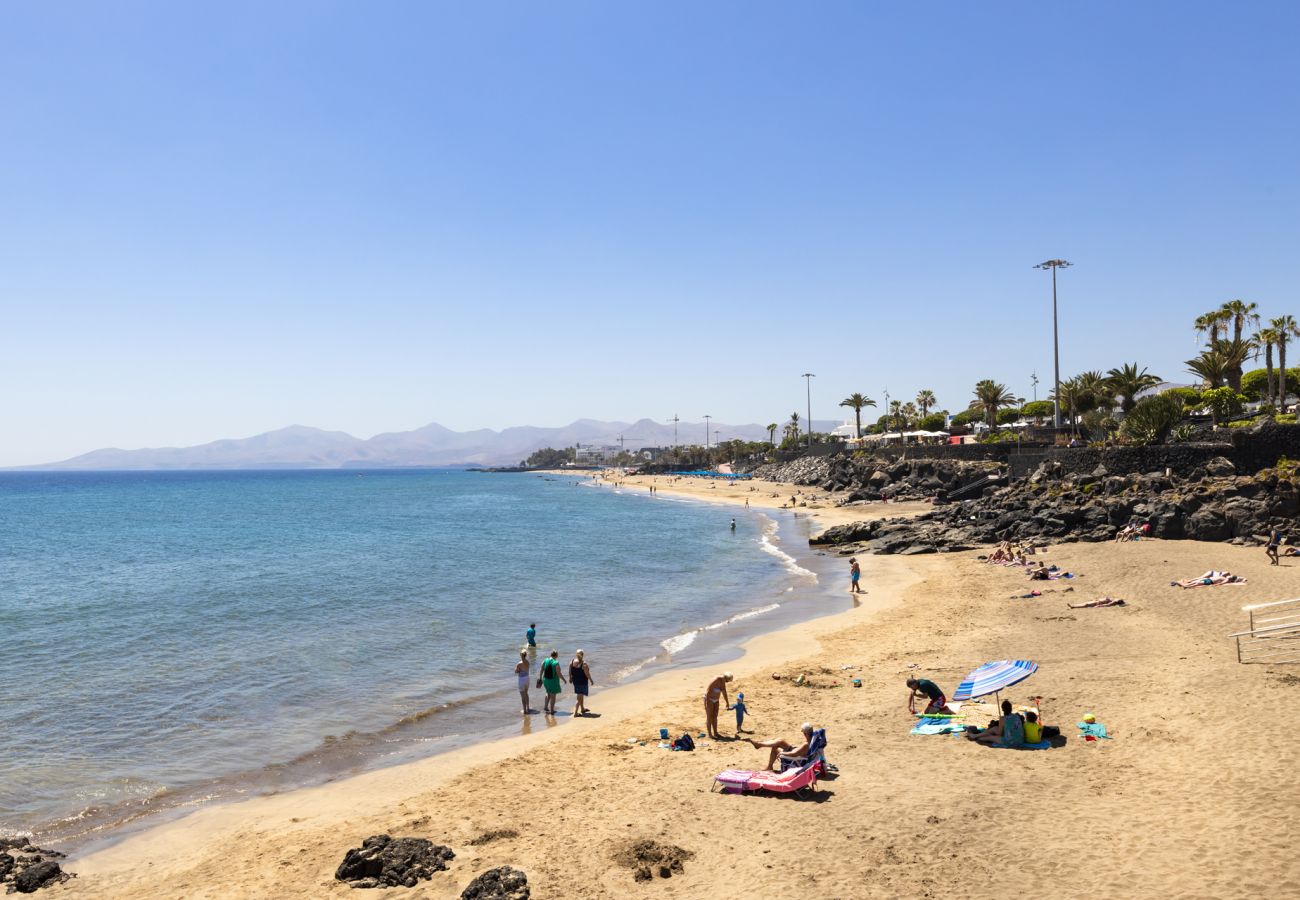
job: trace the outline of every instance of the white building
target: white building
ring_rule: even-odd
[[[611,461],[617,457],[621,451],[618,446],[584,446],[578,445],[575,450],[575,465],[602,465]]]

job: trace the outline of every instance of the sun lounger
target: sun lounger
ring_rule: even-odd
[[[727,770],[717,775],[711,789],[735,792],[751,792],[763,790],[779,793],[792,793],[814,788],[817,779],[819,767],[817,759],[800,768],[778,773],[769,771]]]
[[[815,729],[809,744],[809,754],[804,757],[781,757],[780,762],[782,773],[792,768],[801,768],[811,763],[817,764],[819,774],[824,774],[827,765],[823,756],[827,741],[825,729]]]

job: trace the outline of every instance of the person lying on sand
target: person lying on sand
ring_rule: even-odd
[[[766,768],[771,771],[777,771],[777,763],[781,758],[800,759],[807,756],[814,731],[812,723],[805,723],[800,727],[804,740],[801,745],[796,746],[785,740],[779,738],[766,741],[758,741],[752,738],[744,738],[757,749],[770,749],[769,760]]]
[[[1221,572],[1214,570],[1209,570],[1201,576],[1183,581],[1174,581],[1169,584],[1182,588],[1192,588],[1202,586],[1214,586],[1226,584],[1242,584],[1246,582],[1245,578],[1225,571]]]
[[[1126,602],[1122,599],[1118,599],[1106,597],[1078,604],[1067,604],[1068,608],[1074,609],[1089,608],[1098,608],[1118,606],[1125,606]]]
[[[942,714],[952,715],[953,711],[947,707],[946,697],[940,688],[933,682],[927,679],[908,678],[905,685],[910,689],[908,707],[910,713],[915,713],[915,701],[923,696],[929,700],[922,715]]]

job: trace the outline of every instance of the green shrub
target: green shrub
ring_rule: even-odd
[[[919,420],[917,426],[918,430],[935,431],[945,430],[947,423],[946,418],[946,414],[941,413],[932,413]]]
[[[1021,413],[1025,418],[1040,419],[1049,419],[1054,417],[1055,408],[1052,401],[1044,400],[1026,402],[1021,409]]]
[[[1208,408],[1216,422],[1240,412],[1245,399],[1242,395],[1225,386],[1204,391],[1201,396],[1201,404]]]
[[[1198,408],[1201,404],[1201,392],[1195,388],[1183,387],[1176,387],[1165,390],[1160,396],[1170,396],[1178,398],[1182,403],[1185,409],[1193,409]]]
[[[997,416],[997,423],[1001,425],[1010,424],[1018,421],[1023,417],[1020,408],[1008,408],[998,409]]]
[[[1162,444],[1183,416],[1183,405],[1179,397],[1166,392],[1160,395],[1145,398],[1138,402],[1125,418],[1120,429],[1120,435],[1128,443],[1139,445]]]

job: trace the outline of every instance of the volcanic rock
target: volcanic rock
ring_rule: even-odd
[[[367,888],[396,886],[413,887],[421,880],[427,880],[436,872],[445,870],[456,854],[448,847],[434,844],[429,840],[418,838],[393,838],[386,834],[368,837],[360,847],[349,850],[336,872],[335,879],[347,882],[354,888]]]
[[[502,866],[484,872],[472,881],[464,890],[461,895],[462,900],[530,900],[530,891],[525,873],[509,866]]]

